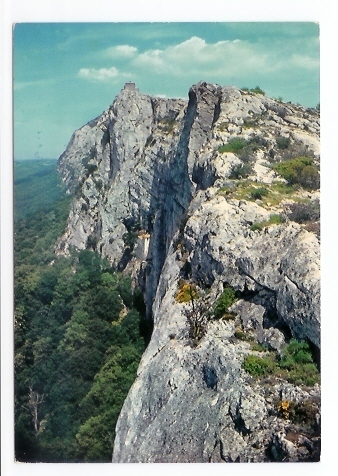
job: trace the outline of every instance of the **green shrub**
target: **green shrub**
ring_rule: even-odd
[[[239,164],[234,166],[229,176],[230,179],[234,179],[238,180],[239,179],[248,177],[251,174],[252,170],[252,165],[248,163],[243,163],[245,164]]]
[[[314,222],[319,220],[320,216],[320,207],[319,200],[314,200],[307,203],[294,203],[289,206],[289,213],[288,215],[291,220],[300,223]]]
[[[258,94],[265,95],[265,91],[264,91],[258,86],[254,87],[256,88],[251,88],[249,91],[253,93]]]
[[[224,194],[227,195],[231,193],[233,190],[233,188],[231,188],[228,186],[224,186],[222,187],[218,190],[219,195],[220,194]]]
[[[238,152],[242,149],[247,145],[247,141],[244,139],[237,137],[239,138],[234,138],[230,139],[228,143],[223,145],[224,146],[219,147],[218,152],[221,153],[230,152],[234,153]]]
[[[130,249],[131,250],[133,250],[137,241],[138,237],[137,233],[135,231],[131,230],[123,234],[123,237],[122,237],[126,247]]]
[[[187,306],[182,310],[187,320],[189,332],[189,337],[191,340],[193,346],[197,346],[199,342],[205,334],[207,330],[207,325],[210,318],[210,312],[206,297],[204,293],[200,296],[197,292],[195,284],[186,282],[182,279],[179,284],[179,290],[175,297],[175,301],[182,303],[189,303],[189,306]]]
[[[281,365],[287,366],[289,361],[293,364],[293,361],[297,363],[312,363],[312,358],[308,343],[302,341],[300,342],[294,339],[292,339],[283,352],[282,355]]]
[[[221,295],[218,299],[215,305],[214,312],[214,314],[216,318],[220,318],[224,316],[224,315],[228,315],[230,314],[234,317],[235,317],[232,313],[228,313],[228,308],[237,300],[235,291],[232,287],[228,286],[226,286]]]
[[[306,189],[311,190],[315,190],[319,188],[320,186],[320,178],[318,170],[315,166],[309,165],[304,167],[301,171],[299,179],[299,184]]]
[[[287,374],[282,374],[283,377],[289,382],[295,385],[303,385],[312,386],[317,383],[319,383],[319,374],[316,366],[312,363],[313,364],[302,364],[296,365],[292,368],[288,370]]]
[[[253,162],[255,158],[255,154],[258,150],[267,146],[268,142],[260,135],[252,137],[249,141],[240,137],[235,137],[229,140],[229,142],[218,148],[219,153],[231,152],[234,153],[240,158],[242,162],[248,163]],[[243,127],[252,127],[256,124],[256,120],[254,121],[248,121],[244,123]]]
[[[316,428],[317,424],[316,418],[318,411],[317,405],[310,400],[303,400],[297,403],[290,401],[290,419],[293,423],[298,424],[304,425],[311,428]]]
[[[263,224],[267,222],[257,222],[250,226],[251,231],[263,231],[261,230],[265,227],[263,226],[268,226]]]
[[[265,357],[261,357],[253,355],[249,355],[244,359],[243,366],[244,370],[254,377],[262,377],[276,373],[276,363],[273,358],[269,355]]]
[[[219,189],[218,193],[228,196],[237,200],[256,200],[258,197],[262,202],[262,206],[268,206],[266,207],[276,206],[287,197],[295,201],[300,200],[298,193],[297,187],[283,182],[275,182],[271,184],[258,183],[251,180],[245,179],[241,180],[240,175],[242,169],[234,172],[230,177],[236,180]],[[257,190],[258,188],[260,197],[254,193],[252,196],[251,193]],[[266,190],[266,192],[260,190],[262,189]],[[285,210],[288,214],[288,209]]]
[[[257,343],[258,342],[252,342],[251,344],[251,348],[253,351],[260,352],[268,352],[268,349],[266,345]]]
[[[267,356],[262,358],[254,355],[250,355],[245,358],[243,364],[243,368],[254,377],[263,377],[272,374],[280,378],[282,378],[295,385],[303,385],[312,386],[319,381],[320,377],[319,372],[313,360],[309,345],[305,342],[300,342],[296,340],[291,340],[289,344],[285,346],[282,352],[282,357],[277,362],[274,354],[270,352]]]
[[[258,127],[258,123],[257,120],[244,120],[244,124],[241,126],[246,129],[252,128],[256,128]]]
[[[86,175],[88,176],[94,173],[97,169],[98,168],[96,164],[89,163],[85,165]]]
[[[262,188],[255,188],[250,191],[250,196],[255,200],[259,199],[260,200],[261,200],[263,196],[267,196],[268,195],[268,191],[266,188],[260,187]]]
[[[94,234],[90,234],[89,236],[88,234],[86,245],[86,249],[91,249],[95,251],[96,251],[96,249],[98,241],[98,237]]]
[[[250,229],[253,231],[260,231],[264,228],[268,226],[277,224],[281,224],[285,222],[285,218],[281,215],[277,214],[271,214],[269,220],[261,222],[257,222],[252,225],[251,225]]]
[[[288,160],[276,164],[273,168],[277,173],[287,180],[290,185],[297,184],[301,185],[304,189],[313,190],[319,188],[320,180],[319,172],[317,168],[313,163],[313,159],[306,157],[300,157]]]
[[[270,217],[269,221],[269,225],[280,224],[284,223],[285,222],[285,218],[282,215],[278,214],[272,214]]]
[[[282,353],[282,357],[279,363],[279,366],[282,371],[282,375],[291,383],[298,385],[304,384],[310,386],[319,382],[319,373],[317,368],[313,361],[312,355],[308,343],[304,342],[299,342],[296,340],[291,340],[289,344],[285,348]]]
[[[273,182],[270,187],[272,191],[283,195],[290,195],[296,192],[297,187],[294,186],[283,182],[277,181],[275,182]]]
[[[241,150],[237,152],[237,156],[239,157],[241,161],[247,163],[251,163],[255,161],[255,155],[257,151],[263,148],[267,147],[268,143],[261,135],[257,135],[248,140],[246,144]]]
[[[235,331],[234,335],[238,340],[250,342],[253,341],[253,337],[246,333],[242,330],[239,328],[238,327]]]
[[[248,145],[246,146],[252,150],[252,151],[256,151],[260,149],[268,146],[268,141],[261,135],[256,135],[250,139]]]
[[[280,136],[281,137],[277,137],[276,140],[277,147],[282,150],[287,149],[289,147],[290,143],[290,139],[286,137]]]
[[[308,430],[317,432],[319,429],[317,421],[317,415],[319,411],[319,402],[314,399],[308,398],[310,399],[305,399],[298,402],[294,401],[284,400],[281,401],[279,400],[275,402],[275,407],[278,413],[278,416],[284,419],[290,420],[293,424],[297,425],[301,425],[304,429],[305,426]]]
[[[265,92],[258,86],[257,86],[254,88],[242,87],[241,90],[247,92],[252,92],[252,93],[265,95]]]
[[[168,133],[168,134],[174,131],[175,125],[178,123],[173,119],[169,118],[165,118],[159,122],[159,128],[164,132]]]

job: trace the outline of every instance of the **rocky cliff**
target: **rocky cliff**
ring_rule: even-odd
[[[304,461],[318,458],[319,387],[290,383],[281,375],[258,380],[242,367],[248,355],[264,356],[266,348],[280,356],[290,338],[307,341],[317,357],[320,346],[320,255],[318,215],[319,183],[319,115],[317,111],[268,98],[261,94],[201,82],[190,89],[188,101],[151,97],[129,88],[122,90],[107,111],[74,133],[66,150],[59,159],[58,170],[74,198],[66,232],[57,242],[57,254],[67,254],[70,247],[95,249],[124,273],[131,274],[144,293],[148,316],[155,323],[151,340],[140,364],[137,378],[129,393],[117,424],[113,462],[220,462],[243,461]],[[226,288],[234,291],[236,299],[217,320],[211,311]],[[289,408],[311,408],[313,415],[311,430],[301,421],[291,420]],[[188,318],[197,308],[207,316],[200,335],[193,335]],[[292,178],[279,165],[294,164]],[[179,299],[178,292],[190,289],[190,299]]]

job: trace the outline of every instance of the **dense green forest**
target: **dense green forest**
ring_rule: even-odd
[[[15,193],[14,197],[15,215],[16,220],[26,215],[40,210],[42,206],[52,205],[58,200],[62,198],[64,194],[64,189],[59,176],[56,171],[56,165],[57,161],[54,159],[33,160],[14,161],[14,181]]]
[[[33,462],[111,462],[112,448],[115,435],[114,428],[125,398],[135,378],[138,364],[149,338],[150,329],[144,318],[144,304],[140,290],[132,288],[130,278],[117,272],[95,252],[71,250],[70,257],[55,258],[53,248],[56,240],[65,228],[71,197],[56,195],[45,200],[45,185],[41,183],[35,190],[35,210],[33,214],[22,212],[19,199],[15,201],[15,239],[14,243],[15,301],[15,454],[18,461]],[[14,192],[15,196],[28,196],[33,190],[27,191],[22,187],[35,187],[36,178],[51,184],[49,175],[42,175],[34,169],[34,179],[30,180],[29,173],[21,183],[15,176]]]

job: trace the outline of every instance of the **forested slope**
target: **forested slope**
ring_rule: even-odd
[[[145,347],[146,331],[143,318],[144,308],[141,296],[137,289],[132,291],[130,279],[119,274],[95,253],[86,250],[79,252],[72,250],[70,258],[55,259],[53,247],[56,239],[65,228],[71,197],[53,198],[48,205],[43,200],[43,192],[52,177],[33,173],[43,182],[36,190],[36,204],[40,202],[42,209],[20,218],[21,210],[16,214],[20,216],[15,222],[15,423],[16,459],[20,461],[61,462],[107,462],[111,460],[115,424],[126,395],[135,377],[138,363]],[[23,184],[30,188],[35,181],[28,176],[26,181],[20,181],[19,195],[26,195],[34,190],[23,190]],[[15,194],[19,191],[15,182]]]
[[[15,219],[22,217],[40,210],[45,206],[50,206],[58,200],[64,195],[64,189],[59,176],[56,171],[56,160],[52,159],[34,159],[28,160],[14,161],[14,180],[15,194],[14,199],[15,215]]]

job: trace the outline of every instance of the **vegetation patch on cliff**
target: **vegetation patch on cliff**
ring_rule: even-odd
[[[315,221],[314,217],[319,215],[315,211],[319,209],[319,205],[310,205],[310,200],[302,196],[302,189],[295,185],[293,185],[277,180],[271,184],[245,179],[230,182],[218,190],[218,194],[226,197],[230,199],[254,201],[258,200],[260,205],[267,209],[278,206],[282,202],[286,200],[295,202],[294,206],[290,204],[284,207],[287,214],[291,220],[296,221],[300,224],[299,218],[307,221]],[[306,216],[310,217],[309,220],[305,220]]]
[[[319,221],[320,217],[320,208],[319,199],[301,203],[293,203],[288,205],[287,210],[287,214],[290,220],[294,221],[301,224],[305,224],[311,222],[315,222]]]
[[[163,132],[169,134],[174,132],[175,128],[177,125],[177,121],[173,119],[169,118],[165,118],[158,123],[159,129]]]
[[[257,222],[252,225],[251,225],[250,229],[253,231],[261,231],[265,228],[272,225],[277,225],[285,223],[285,219],[282,215],[278,214],[271,214],[269,220],[268,220],[261,222]]]
[[[297,158],[283,161],[274,165],[274,170],[286,180],[291,185],[297,184],[308,190],[315,190],[319,188],[320,182],[320,177],[318,169],[314,164],[314,162],[311,158],[305,157],[299,157]]]
[[[178,290],[175,296],[175,300],[179,303],[186,303],[190,302],[199,298],[199,296],[195,284],[187,282],[183,280],[180,280],[178,284]]]
[[[233,319],[237,316],[235,313],[229,312],[229,307],[237,301],[235,290],[231,286],[227,285],[224,289],[221,295],[217,300],[215,304],[214,310],[214,314],[216,318],[229,319]]]
[[[237,153],[241,150],[246,146],[248,142],[244,139],[239,137],[230,139],[228,143],[219,147],[218,151],[219,153],[223,153],[228,152]]]
[[[296,340],[291,340],[289,344],[285,346],[279,358],[275,352],[270,352],[262,357],[257,355],[249,355],[244,359],[243,366],[244,370],[256,378],[271,375],[284,379],[293,384],[311,386],[319,382],[320,378],[319,372],[314,362],[309,346],[306,342],[300,342]]]

